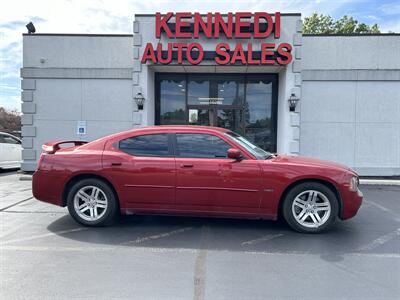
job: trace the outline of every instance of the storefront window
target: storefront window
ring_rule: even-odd
[[[218,76],[216,81],[217,85],[217,97],[219,98],[222,105],[242,105],[244,98],[244,77],[230,76]]]
[[[189,76],[188,83],[188,104],[195,105],[208,105],[209,103],[210,91],[210,81],[204,76]]]
[[[186,80],[184,76],[178,76],[169,76],[166,78],[160,78],[159,84],[160,86],[159,92],[159,96],[160,124],[186,124]]]
[[[256,144],[261,148],[270,151],[274,151],[275,143],[275,135],[276,135],[274,123],[274,117],[272,111],[274,107],[273,104],[273,84],[271,80],[254,77],[249,77],[246,86],[246,101],[244,107],[244,118],[245,126],[244,135],[250,140]]]
[[[156,124],[183,124],[213,126],[226,128],[243,135],[261,148],[271,152],[276,151],[276,126],[277,104],[277,75],[269,74],[157,74],[156,78]]]

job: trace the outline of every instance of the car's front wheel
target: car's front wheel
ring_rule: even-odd
[[[87,179],[84,179],[73,185],[68,194],[67,201],[68,210],[72,217],[78,222],[84,225],[91,226],[100,226],[109,225],[115,218],[118,208],[115,195],[109,185],[101,180],[94,178]]]
[[[339,207],[337,198],[330,188],[320,183],[314,182],[305,182],[294,187],[288,192],[284,200],[283,207],[283,216],[291,228],[299,232],[312,233],[316,233],[325,230],[333,224],[337,218]]]

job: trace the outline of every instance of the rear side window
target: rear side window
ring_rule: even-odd
[[[232,147],[224,141],[218,137],[213,135],[207,134],[176,134],[177,144],[177,157],[200,158],[226,158],[228,149]]]
[[[119,149],[124,152],[134,156],[143,156],[162,157],[171,156],[169,151],[168,134],[153,134],[151,135],[145,135],[137,136],[125,139],[119,142]]]

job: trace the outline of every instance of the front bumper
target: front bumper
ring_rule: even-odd
[[[363,198],[363,193],[358,188],[357,192],[347,191],[346,192],[342,194],[342,203],[343,207],[342,208],[341,219],[344,220],[351,218],[356,215],[358,211],[361,206]]]

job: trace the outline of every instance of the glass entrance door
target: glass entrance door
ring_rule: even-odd
[[[184,124],[223,127],[243,135],[262,148],[269,151],[276,151],[277,97],[277,75],[273,74],[177,74],[157,73],[156,78],[156,101],[155,112],[156,124]]]
[[[243,125],[242,118],[243,110],[242,108],[232,109],[222,109],[215,107],[209,107],[208,109],[196,108],[189,108],[188,113],[188,120],[190,125],[215,126],[229,129],[230,130],[242,134],[243,130]]]

